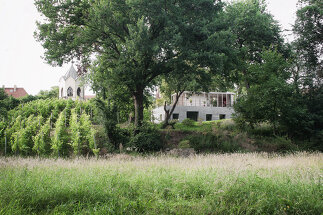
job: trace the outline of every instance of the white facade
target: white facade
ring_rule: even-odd
[[[233,106],[235,99],[235,94],[231,92],[214,92],[204,93],[206,92],[198,93],[193,93],[186,91],[180,97],[173,113],[170,119],[178,119],[181,123],[185,118],[190,118],[194,120],[208,121],[222,119],[230,119],[234,113]],[[153,121],[156,123],[162,122],[165,118],[165,113],[163,105],[162,107],[158,107],[153,110]],[[175,93],[172,97],[172,104],[175,100]],[[170,105],[166,107],[169,110],[172,106]]]
[[[59,81],[59,98],[69,99],[78,100],[76,99],[83,100],[84,100],[85,91],[84,88],[81,83],[81,79],[77,74],[76,70],[75,69],[72,64],[72,66],[71,67],[64,76],[61,77]]]

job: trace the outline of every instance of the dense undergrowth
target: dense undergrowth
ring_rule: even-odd
[[[323,150],[322,143],[314,146],[307,142],[294,140],[283,134],[274,133],[270,125],[266,124],[261,124],[254,128],[241,128],[232,120],[221,120],[206,122],[197,122],[187,119],[180,123],[172,123],[173,128],[163,129],[158,125],[147,122],[140,128],[135,129],[133,125],[128,123],[118,124],[116,105],[109,105],[103,101],[97,100],[84,102],[68,100],[47,99],[33,101],[20,106],[8,112],[7,118],[0,122],[0,155],[47,156],[61,157],[80,156],[102,156],[112,152],[148,153],[162,151],[172,148],[194,148],[196,153],[252,152],[257,151],[274,152],[307,151]]]
[[[309,214],[313,215],[320,214],[323,210],[322,197],[323,193],[321,169],[323,164],[322,154],[299,154],[280,156],[276,154],[231,154],[196,156],[187,158],[161,157],[136,157],[121,155],[105,160],[84,159],[70,160],[62,160],[7,158],[1,158],[0,185],[0,214],[147,214]]]
[[[195,122],[190,120],[186,120],[181,123],[177,123],[174,125],[174,129],[164,129],[163,131],[166,141],[170,143],[166,147],[175,148],[173,147],[186,148],[190,147],[195,149],[195,151],[203,153],[210,152],[238,152],[236,151],[245,152],[253,152],[257,151],[272,152],[283,152],[283,153],[295,151],[309,151],[322,150],[319,148],[310,147],[312,146],[304,141],[299,143],[282,134],[274,134],[270,125],[266,124],[262,124],[252,129],[242,129],[232,120],[221,120],[205,122]],[[171,141],[175,136],[176,141]]]

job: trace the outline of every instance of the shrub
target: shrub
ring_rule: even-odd
[[[43,155],[48,153],[50,150],[50,118],[48,118],[46,122],[41,126],[40,130],[37,135],[36,134],[33,138],[34,143],[33,150],[35,152],[39,155]]]
[[[164,148],[164,144],[162,140],[162,136],[161,135],[157,129],[151,126],[145,126],[141,127],[138,131],[138,133],[131,137],[130,141],[128,145],[132,148],[134,148],[139,152],[155,152],[160,150]]]
[[[188,138],[190,145],[198,152],[234,152],[240,150],[240,147],[237,142],[233,141],[233,138],[225,136],[226,135],[216,135],[211,133],[208,133],[204,134],[198,134],[190,136]]]
[[[183,140],[179,142],[178,147],[179,148],[190,148],[189,141],[190,140]]]
[[[61,112],[55,124],[55,128],[51,143],[51,148],[53,151],[55,155],[61,156],[61,155],[65,156],[69,155],[69,148],[67,142],[68,144],[69,135],[68,137],[67,131],[65,127],[64,112]]]
[[[183,125],[191,127],[194,126],[195,122],[194,120],[187,118],[183,120],[182,123]]]

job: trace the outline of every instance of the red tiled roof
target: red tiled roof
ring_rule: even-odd
[[[5,92],[10,96],[10,95],[14,97],[15,98],[20,98],[25,96],[29,94],[24,90],[26,89],[22,88],[16,88],[16,90],[13,88],[4,88]]]

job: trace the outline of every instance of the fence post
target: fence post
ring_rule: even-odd
[[[94,146],[95,149],[97,149],[95,138],[95,135],[93,133]]]
[[[19,132],[17,135],[17,149],[15,153],[17,157],[18,154],[19,148]]]
[[[51,112],[50,123],[50,127],[52,130],[52,114]]]
[[[6,130],[4,134],[5,138],[5,155],[6,157],[7,147],[7,143]]]

